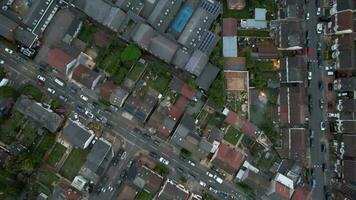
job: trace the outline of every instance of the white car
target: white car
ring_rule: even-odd
[[[164,164],[167,165],[169,165],[169,161],[162,157],[160,157],[159,161]]]
[[[213,178],[215,176],[209,172],[205,172],[207,173],[205,174],[211,178]]]
[[[93,118],[94,116],[90,111],[86,110],[85,112],[85,116],[86,114],[89,118]]]
[[[6,62],[5,61],[0,59],[0,65],[2,65]]]
[[[203,187],[206,187],[206,183],[200,180],[199,184]]]
[[[120,159],[122,159],[122,160],[126,158],[127,157],[127,153],[128,152],[124,151],[121,156]]]
[[[55,90],[51,88],[47,88],[48,92],[52,93],[50,94],[55,94]]]
[[[46,80],[46,78],[40,75],[39,76],[38,74],[37,79],[42,81],[45,82]]]
[[[310,14],[308,12],[306,15],[306,20],[309,20],[310,18]]]
[[[84,96],[85,95],[80,95],[80,98],[85,101],[88,101],[88,97]]]
[[[189,164],[194,167],[195,165],[195,163],[193,161],[189,160],[188,159],[188,164]]]
[[[317,9],[317,13],[316,13],[318,17],[321,13],[321,8],[319,6]]]
[[[330,117],[339,118],[339,113],[328,113],[328,117],[329,117],[332,118]]]
[[[320,34],[322,33],[323,27],[321,23],[318,23],[317,26],[317,33]]]
[[[308,80],[312,80],[312,72],[310,70],[308,73]]]
[[[320,127],[321,131],[324,131],[326,128],[325,122],[323,121],[320,122]]]
[[[5,51],[10,54],[13,54],[13,50],[9,49],[10,48],[5,48]]]
[[[220,184],[223,182],[223,179],[219,177],[216,175],[214,175],[214,180]]]
[[[339,97],[343,97],[348,96],[348,93],[346,92],[340,92],[342,93],[337,93],[338,98]]]
[[[325,66],[325,70],[327,71],[332,70],[334,69],[330,66]]]

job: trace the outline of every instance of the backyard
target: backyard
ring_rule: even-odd
[[[254,8],[266,8],[267,12],[266,16],[267,20],[270,20],[275,18],[275,14],[277,11],[277,6],[275,2],[271,0],[252,0],[246,1],[246,5],[244,9],[240,10],[231,10],[227,8],[227,0],[223,0],[223,11],[224,9],[223,16],[225,18],[230,18],[244,19],[253,18],[254,10]]]
[[[149,86],[156,90],[162,94],[165,92],[169,85],[169,83],[171,79],[171,74],[169,70],[167,65],[163,63],[159,62],[154,62],[156,63],[150,63],[147,68],[147,72],[145,75],[149,77],[147,81]]]
[[[240,131],[235,129],[236,128],[230,127],[224,136],[224,140],[225,140],[231,144],[234,145],[236,145],[242,135]]]
[[[35,141],[38,135],[37,136],[37,131],[36,129],[32,127],[32,125],[28,122],[24,128],[22,129],[23,139],[22,137],[22,142],[21,142],[24,146],[28,147],[36,143],[35,142]]]
[[[0,141],[1,141],[6,144],[10,144],[15,141],[16,137],[17,134],[24,122],[23,120],[23,116],[22,114],[18,112],[14,112],[11,116],[11,117],[5,120],[0,126]]]
[[[144,72],[145,68],[145,64],[143,64],[139,62],[137,62],[137,63],[131,70],[128,74],[127,77],[128,78],[134,81],[137,81],[143,72]]]
[[[21,94],[28,95],[26,96],[31,96],[33,98],[37,101],[41,101],[43,94],[38,88],[34,86],[29,84],[25,84],[21,89]]]
[[[66,148],[62,145],[60,143],[56,143],[53,149],[52,150],[51,154],[49,156],[47,161],[49,165],[54,166],[58,165],[57,164],[61,159],[66,150]]]
[[[61,169],[60,172],[61,175],[71,181],[72,181],[77,174],[84,163],[89,152],[89,150],[87,149],[73,149],[71,153],[69,155],[67,159]]]

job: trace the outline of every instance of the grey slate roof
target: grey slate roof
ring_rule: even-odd
[[[74,146],[82,148],[85,148],[91,141],[94,138],[94,134],[89,129],[78,123],[71,120],[69,120],[69,123],[63,129],[63,137],[70,143]]]
[[[177,67],[181,69],[184,69],[191,56],[191,53],[189,53],[181,48],[179,48],[176,52],[176,53],[172,61],[172,64]]]
[[[195,130],[194,118],[189,115],[185,114],[184,114],[180,122],[173,135],[171,139],[172,143],[173,143],[179,146],[184,142],[184,138],[191,132]]]
[[[93,172],[99,175],[104,171],[104,166],[102,166],[103,163],[107,163],[110,162],[113,157],[113,152],[111,143],[102,138],[101,138],[97,140],[97,141],[93,146],[93,147],[88,155],[84,164],[85,167],[89,169]]]
[[[30,99],[26,96],[25,95],[21,95],[19,99],[17,101],[15,105],[16,110],[37,122],[41,126],[47,129],[52,133],[57,131],[61,125],[63,121],[63,117],[55,113],[51,110],[49,110],[41,106],[41,104],[35,101]]]
[[[192,55],[185,67],[186,70],[191,73],[197,76],[199,76],[208,62],[208,56],[199,50],[195,50]]]
[[[219,68],[218,68],[210,63],[208,63],[199,77],[198,76],[197,82],[198,86],[204,90],[206,91],[208,90],[215,79],[219,72]]]
[[[120,9],[115,7],[111,7],[110,11],[108,14],[105,18],[105,20],[103,24],[108,27],[112,30],[116,32],[117,32],[124,21],[127,15],[125,12]]]
[[[165,61],[165,62],[170,63],[174,56],[174,55],[178,48],[178,44],[175,42],[161,35],[155,36],[157,37],[152,38],[149,46],[149,50],[151,53]]]
[[[15,31],[14,33],[14,37],[16,41],[22,44],[27,47],[31,47],[35,41],[37,41],[38,38],[33,34],[27,30],[22,27],[18,26]]]
[[[173,19],[175,15],[178,11],[182,2],[182,0],[174,0],[176,1],[168,0],[160,0],[156,5],[156,6],[151,13],[147,20],[147,22],[151,24],[154,28],[160,32],[164,32],[168,27]]]
[[[302,82],[305,80],[306,72],[306,66],[307,64],[305,56],[296,56],[292,57],[285,57],[280,60],[281,72],[281,81],[284,82]]]
[[[0,36],[1,36],[9,40],[13,40],[13,33],[16,27],[17,27],[17,23],[13,21],[4,15],[0,13]]]
[[[137,31],[133,34],[131,39],[136,43],[142,48],[146,50],[148,50],[150,42],[151,39],[157,35],[157,34],[153,28],[147,24],[141,23],[136,30]]]

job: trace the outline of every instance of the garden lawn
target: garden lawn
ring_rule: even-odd
[[[224,140],[225,140],[231,144],[234,145],[236,145],[241,136],[241,132],[232,127],[230,127],[227,132],[224,136]]]
[[[1,141],[6,144],[10,144],[15,141],[16,137],[17,134],[21,127],[23,123],[22,117],[24,116],[22,114],[18,112],[14,112],[10,118],[4,121],[2,125],[0,125],[0,141]]]
[[[143,190],[142,190],[136,195],[135,200],[152,200],[153,198],[151,194]]]
[[[57,166],[55,165],[59,162],[66,150],[66,148],[62,145],[60,143],[56,143],[55,146],[52,151],[48,158],[47,162],[52,166]]]
[[[35,157],[39,158],[43,158],[46,153],[49,149],[51,149],[55,142],[55,135],[51,133],[47,132],[45,132],[42,139],[37,147],[33,153]]]
[[[22,144],[27,147],[31,146],[35,141],[35,140],[37,137],[37,131],[36,129],[32,127],[30,123],[27,123],[27,124],[22,131],[23,136],[24,135],[22,139]]]
[[[132,69],[127,76],[127,78],[128,78],[134,81],[137,81],[138,79],[145,69],[145,65],[143,64],[138,62]]]
[[[27,84],[23,86],[21,90],[21,93],[25,95],[33,97],[36,101],[41,101],[43,94],[38,88],[32,85],[28,84]]]
[[[43,184],[49,187],[53,187],[57,182],[59,179],[59,177],[55,176],[57,175],[50,171],[42,171],[38,173],[38,181]]]
[[[72,181],[77,174],[84,163],[89,152],[89,150],[85,149],[73,149],[73,150],[70,154],[62,167],[60,171],[60,174],[69,180]]]

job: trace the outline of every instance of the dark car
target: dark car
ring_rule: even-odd
[[[121,148],[121,149],[118,150],[117,155],[119,157],[123,156],[122,155],[125,151],[125,150]]]
[[[326,168],[326,164],[324,163],[322,163],[322,171],[325,172]]]
[[[153,140],[155,141],[153,142],[155,146],[159,146],[160,144],[161,143],[157,140]]]
[[[76,105],[76,111],[81,113],[85,113],[85,108],[83,108],[83,107],[78,105],[77,107]]]
[[[151,135],[150,135],[147,133],[143,133],[143,137],[148,140],[151,139]]]
[[[325,144],[322,143],[321,146],[321,152],[326,152],[326,148]]]
[[[96,108],[100,107],[100,104],[96,102],[92,102],[92,105]]]
[[[70,91],[72,94],[76,94],[77,93],[77,89],[73,87],[70,87]]]
[[[154,152],[150,152],[149,155],[153,158],[155,159],[158,158],[158,154]]]
[[[120,177],[122,179],[126,179],[127,175],[127,170],[123,170],[122,172],[121,170]]]
[[[113,127],[113,125],[111,123],[107,122],[103,125],[107,128],[110,129],[114,128]]]
[[[318,84],[319,89],[322,89],[323,87],[323,85],[321,81],[319,81]]]
[[[183,174],[184,172],[184,170],[182,168],[178,167],[177,169],[176,167],[176,171]]]

